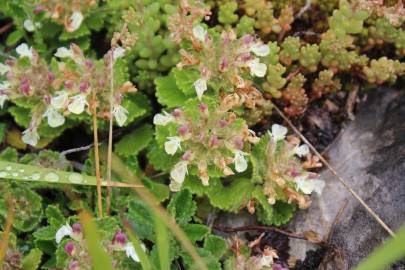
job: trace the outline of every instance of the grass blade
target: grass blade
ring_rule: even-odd
[[[169,251],[169,244],[168,233],[165,225],[163,221],[155,214],[154,217],[155,224],[156,238],[156,245],[158,250],[160,265],[160,269],[163,270],[169,270],[170,268]]]

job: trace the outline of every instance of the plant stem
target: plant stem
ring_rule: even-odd
[[[108,186],[107,188],[106,209],[106,210],[108,216],[110,212],[111,202],[111,186],[109,185],[111,181],[111,165],[112,147],[113,125],[113,90],[114,86],[113,67],[114,63],[113,52],[111,49],[109,53],[110,55],[110,109],[109,130],[108,146],[107,165],[107,182]]]
[[[98,214],[100,218],[103,216],[102,209],[102,202],[101,185],[100,164],[99,153],[98,132],[97,119],[97,115],[96,94],[94,90],[92,92],[92,106],[93,114],[92,112],[93,118],[93,131],[94,143],[95,165],[96,174],[97,186],[97,194],[98,210]]]
[[[11,203],[11,199],[9,198],[7,203],[8,207],[8,211],[3,233],[2,232],[2,236],[0,244],[0,270],[4,269],[3,268],[3,262],[7,252],[9,240],[9,235],[11,231],[15,211],[13,203]]]

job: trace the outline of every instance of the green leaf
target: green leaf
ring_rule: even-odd
[[[66,41],[74,39],[77,39],[81,37],[86,36],[90,34],[90,30],[89,29],[86,25],[82,23],[81,25],[76,31],[72,32],[68,32],[65,30],[59,37],[60,40],[62,41]]]
[[[22,269],[25,270],[36,270],[41,262],[42,252],[42,251],[37,248],[34,248],[22,259]]]
[[[147,187],[152,194],[153,192],[153,194],[158,201],[160,202],[164,201],[168,199],[170,194],[170,191],[168,186],[164,184],[158,183],[154,181],[147,178],[143,178],[142,181],[142,182],[146,188]]]
[[[167,208],[168,208],[169,213],[176,219],[177,223],[181,225],[190,222],[192,218],[196,211],[197,207],[196,203],[193,201],[191,192],[186,189],[176,193],[172,198]]]
[[[130,240],[133,244],[135,251],[138,256],[140,260],[140,264],[142,265],[142,270],[152,270],[152,266],[147,254],[146,253],[143,249],[141,245],[141,243],[137,237],[133,234],[131,230],[127,230],[128,235]]]
[[[191,224],[189,223],[182,226],[183,231],[184,231],[192,243],[195,243],[196,241],[200,241],[204,239],[204,238],[210,231],[209,227],[205,226],[207,225],[199,224]]]
[[[176,83],[176,80],[173,74],[163,77],[159,77],[155,79],[156,91],[156,95],[159,103],[168,107],[172,108],[176,107],[185,102],[187,98],[183,92],[179,88]]]
[[[267,146],[270,138],[268,134],[265,134],[267,135],[261,137],[259,143],[255,144],[252,150],[251,158],[252,166],[252,179],[253,183],[261,183],[263,182],[263,178],[267,170],[266,164],[267,156]]]
[[[200,248],[197,249],[197,250],[199,254],[207,265],[208,269],[211,270],[221,270],[221,265],[217,259],[207,250]],[[190,270],[195,270],[199,269],[198,265],[195,264],[195,263],[188,254],[182,253],[182,257],[187,269]]]
[[[48,206],[45,211],[45,214],[47,218],[50,225],[58,228],[64,224],[65,223],[65,219],[62,213],[58,207],[54,205],[48,205]]]
[[[214,256],[218,259],[221,259],[228,249],[228,245],[226,241],[222,238],[218,236],[212,235],[210,235],[206,237],[204,241],[204,249],[208,250]]]
[[[2,143],[4,141],[6,132],[7,125],[4,123],[0,123],[0,143]]]
[[[147,116],[150,111],[150,102],[148,98],[144,95],[140,93],[135,93],[137,94],[132,94],[126,95],[124,100],[122,101],[122,105],[128,112],[128,117],[125,125],[128,125],[136,120],[137,120],[143,117]]]
[[[18,29],[16,30],[7,36],[6,43],[7,46],[12,46],[16,44],[22,39],[24,35],[24,31],[20,29]]]
[[[400,259],[405,257],[405,226],[403,226],[394,237],[385,242],[382,246],[378,247],[371,255],[357,266],[355,270],[376,270],[385,269],[391,264]]]
[[[56,233],[58,228],[51,226],[47,226],[37,229],[33,234],[33,235],[37,240],[48,241],[53,241],[55,238]]]
[[[123,157],[128,157],[132,155],[136,155],[142,150],[148,146],[150,142],[153,138],[153,134],[152,125],[146,124],[141,127],[124,136],[120,141],[115,144],[115,152],[119,155]]]
[[[197,71],[183,69],[181,70],[177,69],[173,69],[173,74],[175,78],[176,82],[176,83],[179,88],[185,95],[190,96],[196,95],[195,91],[194,82],[199,79],[200,75]]]
[[[163,148],[158,146],[156,142],[152,142],[148,148],[147,158],[150,163],[157,170],[169,171],[178,161],[178,157],[168,155]]]
[[[207,194],[210,200],[211,204],[215,207],[228,211],[233,212],[238,212],[242,208],[246,206],[248,202],[251,198],[254,187],[250,180],[243,178],[237,178],[233,179],[229,186],[224,187],[219,179],[210,179],[210,189]]]
[[[138,199],[129,202],[128,206],[128,210],[127,217],[131,224],[133,229],[138,237],[141,239],[145,239],[152,240],[155,238],[154,225],[153,217],[149,209],[145,203]]]
[[[13,162],[17,162],[18,160],[18,153],[16,149],[15,148],[7,147],[0,153],[0,160],[8,161]]]

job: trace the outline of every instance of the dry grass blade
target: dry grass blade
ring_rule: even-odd
[[[95,91],[93,91],[92,100],[92,105],[93,127],[94,146],[95,160],[95,165],[97,184],[97,193],[98,213],[99,217],[103,217],[102,210],[102,201],[101,184],[100,165],[99,154],[98,129],[97,120],[96,95]]]
[[[395,234],[383,220],[369,207],[361,197],[357,194],[335,170],[316,149],[302,134],[292,123],[284,113],[273,103],[275,109],[293,130],[309,147],[338,180],[354,197],[370,214],[374,219],[394,238]]]
[[[111,49],[109,53],[110,61],[110,95],[109,99],[110,112],[109,127],[108,146],[107,167],[107,183],[111,183],[111,164],[112,148],[113,126],[113,97],[114,79],[113,75],[114,59],[113,54]],[[111,188],[109,185],[107,188],[106,209],[107,214],[108,216],[110,212],[111,200]]]
[[[8,199],[8,210],[6,222],[3,233],[2,234],[2,238],[0,244],[0,270],[4,269],[3,268],[3,263],[5,256],[7,252],[9,240],[9,235],[11,231],[14,218],[14,212],[15,210],[12,203],[11,204],[11,199]]]
[[[160,218],[171,231],[179,241],[187,253],[189,253],[192,258],[195,262],[199,269],[208,270],[206,265],[186,235],[173,219],[154,197],[155,196],[145,188],[141,189],[134,189],[148,206],[149,206],[154,214]],[[129,170],[118,157],[113,154],[112,157],[112,168],[119,176],[128,181],[132,181],[136,184],[140,184],[140,180],[129,171]]]

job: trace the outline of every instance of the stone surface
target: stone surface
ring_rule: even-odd
[[[326,154],[330,163],[345,180],[390,227],[395,230],[405,223],[405,90],[380,89],[369,93],[366,100],[358,105],[359,110],[354,121],[350,122],[330,147]],[[288,225],[291,230],[297,232],[308,230],[315,231],[326,240],[332,227],[331,241],[342,255],[343,259],[328,260],[325,264],[327,269],[351,269],[371,253],[374,248],[382,243],[389,236],[386,232],[337,180],[329,171],[323,171],[322,176],[327,183],[322,196],[314,196],[312,205],[308,210],[300,211]],[[303,259],[307,251],[316,247],[305,241],[291,239],[290,243],[291,249],[290,253],[299,259]],[[391,269],[405,269],[405,264],[401,264]],[[336,220],[337,215],[344,205],[340,218]]]

